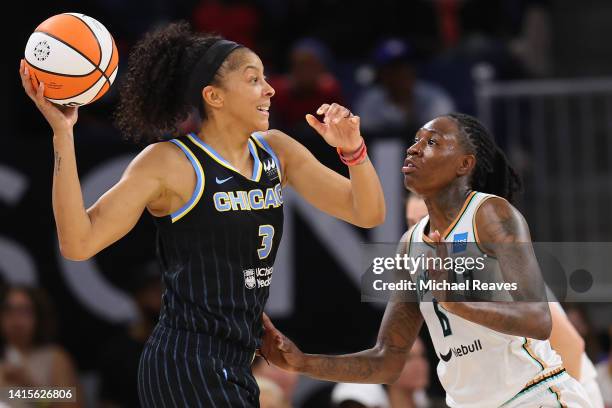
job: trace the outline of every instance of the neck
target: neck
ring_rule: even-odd
[[[210,146],[226,160],[230,162],[235,167],[242,172],[250,174],[252,163],[248,145],[249,132],[243,128],[236,125],[234,121],[226,122],[210,119],[204,122],[197,136]]]
[[[405,389],[395,386],[390,386],[388,389],[389,400],[391,408],[414,408],[415,406],[413,395],[413,390],[409,390]]]
[[[429,233],[437,230],[442,234],[457,216],[471,190],[468,186],[462,183],[457,185],[452,185],[429,196],[423,197],[428,210],[429,218]]]

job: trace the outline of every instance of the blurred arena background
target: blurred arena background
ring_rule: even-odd
[[[58,327],[54,341],[73,365],[82,390],[81,406],[133,406],[136,389],[128,385],[135,373],[139,341],[155,317],[161,288],[154,262],[154,224],[147,213],[129,235],[88,262],[71,262],[59,255],[51,204],[53,156],[50,129],[21,88],[17,69],[28,36],[38,24],[51,15],[69,11],[81,12],[100,20],[113,35],[120,52],[119,83],[132,45],[145,31],[178,18],[190,21],[197,30],[218,33],[250,47],[261,56],[276,96],[272,99],[271,124],[303,142],[326,166],[346,172],[336,155],[306,124],[303,116],[325,102],[343,102],[360,116],[372,159],[383,181],[387,205],[387,222],[374,230],[360,230],[320,214],[289,190],[285,191],[285,233],[276,264],[268,311],[278,326],[307,352],[338,353],[360,350],[373,345],[385,304],[360,303],[360,242],[396,242],[406,228],[401,162],[417,128],[435,115],[454,110],[476,115],[491,128],[525,181],[525,191],[517,205],[528,220],[534,241],[571,242],[609,242],[612,237],[612,51],[606,38],[612,38],[612,3],[606,0],[415,0],[407,1],[273,0],[235,1],[189,0],[61,0],[45,4],[21,3],[10,17],[16,24],[4,48],[4,128],[0,158],[0,276],[6,289],[19,284],[44,290],[51,305],[36,309],[36,296],[3,296],[1,330],[4,347],[21,327],[18,319],[37,314],[52,335],[52,310]],[[78,166],[86,204],[91,204],[118,179],[129,160],[143,147],[125,143],[111,121],[118,88],[116,83],[107,96],[80,110],[75,133]],[[586,352],[600,366],[600,380],[612,384],[612,363],[608,363],[612,325],[611,303],[568,303],[565,309],[585,340]],[[277,381],[295,407],[329,407],[331,384],[284,377]],[[423,333],[425,358],[411,377],[426,379],[406,385],[406,389],[425,389],[430,406],[443,406],[443,392],[435,374],[435,357],[427,334]],[[350,388],[338,392],[372,395],[376,392]],[[607,403],[612,407],[612,390],[608,387]]]

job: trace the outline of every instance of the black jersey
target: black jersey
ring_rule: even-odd
[[[182,149],[192,164],[197,176],[196,188],[190,200],[180,209],[169,216],[156,218],[158,255],[163,269],[163,279],[166,285],[159,323],[166,327],[201,334],[209,338],[252,351],[258,346],[263,333],[261,315],[268,297],[275,257],[281,238],[283,226],[283,205],[280,162],[262,136],[255,133],[247,142],[254,162],[251,178],[246,178],[193,133],[170,141]]]

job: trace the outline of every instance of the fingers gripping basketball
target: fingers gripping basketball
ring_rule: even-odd
[[[30,71],[31,79],[36,88],[40,80],[45,83],[45,97],[52,102],[66,106],[79,106],[95,101],[107,92],[117,75],[118,63],[118,52],[112,36],[104,26],[93,18],[77,13],[66,13],[51,17],[39,25],[28,40],[25,51],[25,59]]]

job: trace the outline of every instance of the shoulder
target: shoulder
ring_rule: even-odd
[[[128,167],[128,171],[160,177],[162,177],[175,169],[182,171],[190,165],[188,159],[178,146],[168,141],[151,144],[143,149],[132,161]]]
[[[526,242],[530,241],[528,226],[522,214],[511,204],[506,200],[500,197],[494,196],[487,199],[480,205],[475,214],[475,225],[479,233],[481,241],[493,243],[512,242]]]
[[[288,154],[292,153],[296,147],[302,146],[299,142],[287,134],[277,129],[271,129],[265,132],[258,132],[260,138],[263,138],[273,151],[280,157],[286,156]]]

